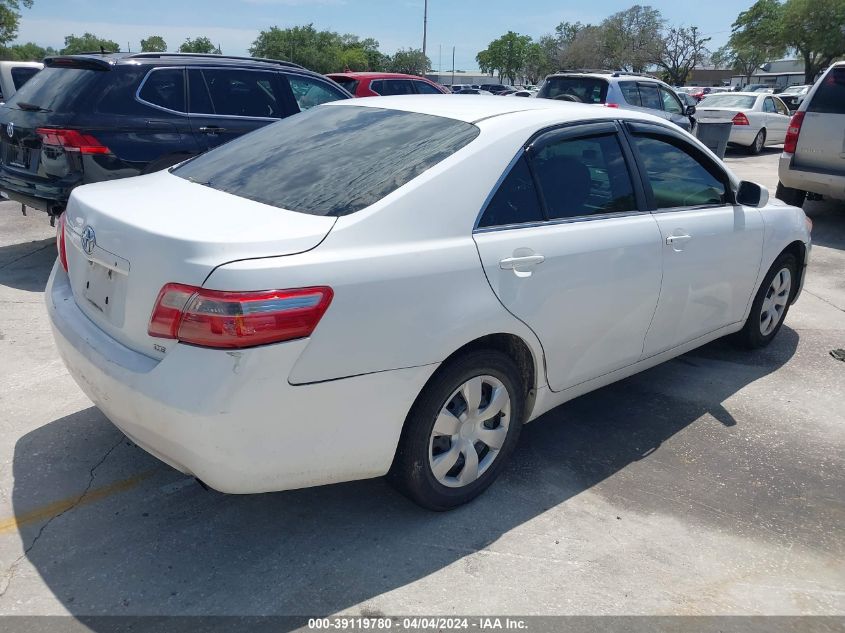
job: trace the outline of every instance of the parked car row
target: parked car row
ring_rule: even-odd
[[[758,92],[727,92],[710,94],[698,104],[697,112],[699,117],[720,121],[730,120],[733,124],[730,134],[729,143],[745,147],[750,154],[758,154],[765,146],[782,144],[785,140],[790,119],[789,109],[777,96]]]

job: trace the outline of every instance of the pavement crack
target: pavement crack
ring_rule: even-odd
[[[89,479],[85,488],[73,503],[63,510],[51,517],[41,525],[38,532],[24,551],[9,567],[0,579],[0,600],[4,597],[12,583],[19,565],[26,556],[31,552],[46,530],[55,520],[74,509],[85,499],[92,487],[96,477],[96,472],[108,458],[115,449],[124,441],[123,435],[107,450],[99,461],[90,468],[89,473]]]
[[[845,312],[845,308],[843,308],[824,298],[804,288],[804,292],[818,299],[840,311]]]

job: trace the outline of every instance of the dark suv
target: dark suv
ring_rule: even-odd
[[[321,103],[351,97],[347,91],[322,76],[288,62],[211,55],[156,53],[115,53],[48,57],[44,61],[44,69],[20,89],[0,110],[0,195],[56,215],[62,212],[72,189],[77,185],[138,175],[163,169],[262,126]]]

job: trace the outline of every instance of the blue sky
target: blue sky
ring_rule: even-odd
[[[141,38],[154,34],[162,34],[171,49],[176,49],[185,38],[205,35],[221,45],[224,53],[244,55],[260,30],[274,26],[284,27],[313,22],[317,28],[374,37],[379,41],[384,52],[391,53],[400,48],[421,47],[423,0],[49,0],[35,0],[33,9],[24,9],[18,39],[61,48],[65,34],[91,32],[137,50]],[[444,70],[451,68],[451,47],[456,46],[456,68],[469,70],[476,68],[475,55],[493,39],[510,30],[537,37],[549,32],[561,21],[599,22],[606,16],[635,4],[635,0],[592,0],[585,2],[532,0],[429,0],[428,53],[436,70],[441,62]],[[709,0],[705,3],[686,0],[655,0],[651,3],[670,23],[700,26],[703,32],[713,37],[711,44],[714,49],[725,42],[737,13],[751,5],[753,0]]]

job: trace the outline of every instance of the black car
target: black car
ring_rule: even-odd
[[[324,102],[352,97],[333,81],[289,62],[199,54],[145,53],[111,53],[47,57],[43,68],[0,109],[0,192],[7,197],[55,216],[63,212],[72,189],[78,185],[138,175],[163,169],[267,124]]]

